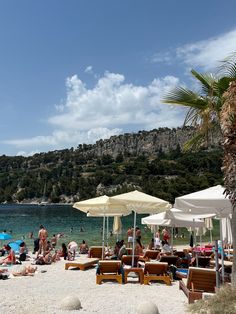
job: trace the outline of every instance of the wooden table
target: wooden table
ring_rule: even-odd
[[[99,259],[97,258],[82,258],[77,260],[65,263],[65,270],[68,270],[70,266],[71,267],[78,268],[83,271],[87,269],[88,268],[92,267],[93,265],[98,263]]]
[[[129,268],[124,268],[124,282],[127,283],[128,281],[128,274],[131,272],[137,273],[139,277],[139,283],[142,284],[143,284],[144,278],[144,273],[142,268],[138,267],[133,267]]]

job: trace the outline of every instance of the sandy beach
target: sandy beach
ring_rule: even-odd
[[[18,314],[33,313],[80,313],[101,313],[105,314],[112,313],[127,314],[136,313],[136,308],[138,304],[148,301],[154,302],[158,307],[160,314],[168,313],[183,314],[186,308],[187,299],[183,293],[178,288],[178,282],[173,282],[171,287],[161,283],[153,283],[148,286],[132,282],[121,285],[115,282],[107,282],[97,286],[95,279],[95,269],[93,268],[83,271],[76,269],[65,270],[64,265],[65,261],[61,260],[51,265],[47,265],[37,266],[39,271],[32,277],[17,277],[0,281],[1,299],[1,313],[14,313]],[[80,299],[82,307],[79,311],[69,311],[61,310],[61,302],[63,298],[70,295],[76,296]],[[30,263],[25,261],[25,265]]]

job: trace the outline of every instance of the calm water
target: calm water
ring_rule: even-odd
[[[12,231],[13,240],[23,239],[32,250],[33,246],[33,239],[29,239],[29,233],[33,232],[34,237],[37,238],[39,227],[42,223],[45,226],[49,234],[49,240],[53,234],[64,233],[64,236],[59,240],[58,245],[59,245],[63,242],[67,243],[71,240],[75,240],[79,244],[84,238],[88,243],[90,245],[102,245],[102,238],[101,231],[103,220],[102,218],[92,217],[87,217],[86,214],[67,205],[51,205],[47,206],[29,205],[0,205],[0,232],[3,230]],[[142,234],[142,241],[144,245],[147,245],[150,241],[152,237],[151,231],[144,231],[144,225],[141,225],[141,218],[148,215],[137,215],[137,225],[141,228]],[[126,232],[129,226],[133,226],[133,214],[121,218],[122,221],[123,231],[121,235],[119,235],[119,239],[126,239]],[[179,232],[184,232],[186,238],[175,240],[175,244],[185,243],[189,243],[189,235],[187,229],[183,228],[179,228]],[[214,221],[213,239],[219,239],[219,230],[218,221]],[[109,238],[109,245],[114,245],[116,238],[116,234]],[[113,218],[109,218],[109,230],[112,230],[113,224]],[[203,238],[203,241],[209,241],[209,231]],[[83,228],[85,232],[80,232],[81,228]],[[0,240],[0,246],[4,242]],[[71,233],[71,228],[73,229]]]
[[[12,231],[13,240],[19,239],[23,239],[31,249],[33,246],[33,240],[29,238],[29,233],[33,232],[34,237],[37,237],[40,224],[44,225],[48,231],[49,235],[50,239],[53,234],[64,233],[64,237],[60,239],[59,243],[63,242],[67,243],[72,239],[79,243],[84,239],[88,242],[89,245],[101,245],[102,238],[101,234],[102,222],[103,218],[92,217],[88,217],[82,212],[66,205],[51,205],[47,206],[29,205],[0,205],[0,231],[7,230],[8,234],[11,229]],[[123,234],[119,236],[119,239],[123,238],[126,239],[126,232],[128,227],[133,225],[133,214],[122,218]],[[140,222],[142,217],[147,215],[138,215],[137,225],[139,225],[142,231],[144,242],[149,243],[151,236],[151,232],[144,233],[144,226],[142,226]],[[113,245],[116,239],[116,235],[109,238],[109,243]],[[109,218],[109,230],[112,230],[113,222],[113,218]],[[85,232],[80,232],[81,228],[83,228]],[[73,229],[71,233],[71,228]]]

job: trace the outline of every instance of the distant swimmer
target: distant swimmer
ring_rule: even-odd
[[[59,239],[63,237],[64,235],[64,233],[58,233],[56,237],[58,238],[56,239]]]
[[[82,226],[80,229],[80,232],[85,232],[84,228]]]
[[[29,238],[32,239],[33,239],[33,232],[29,232]]]
[[[73,227],[70,228],[70,233],[74,232],[73,231]]]

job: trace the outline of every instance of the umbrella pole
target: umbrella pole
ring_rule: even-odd
[[[210,228],[210,241],[211,245],[213,240],[212,239],[212,230]]]
[[[108,245],[109,231],[109,218],[107,215],[107,248],[108,250]]]
[[[174,228],[172,225],[172,229],[171,242],[171,251],[173,255],[173,245],[174,239],[173,241],[174,235]]]
[[[136,235],[135,237],[136,233],[136,211],[134,211],[134,221],[133,236],[132,251],[132,268],[134,265],[134,255],[135,245],[135,241]]]
[[[102,259],[104,259],[104,249],[105,235],[105,215],[104,213],[103,220],[103,228],[102,243]]]
[[[221,256],[222,272],[222,284],[224,284],[224,252],[223,237],[223,221],[221,217],[220,220],[220,231],[221,247]]]
[[[218,249],[218,242],[219,241],[215,240],[215,261],[216,277],[216,286],[218,289],[220,285],[219,270],[219,264]]]

